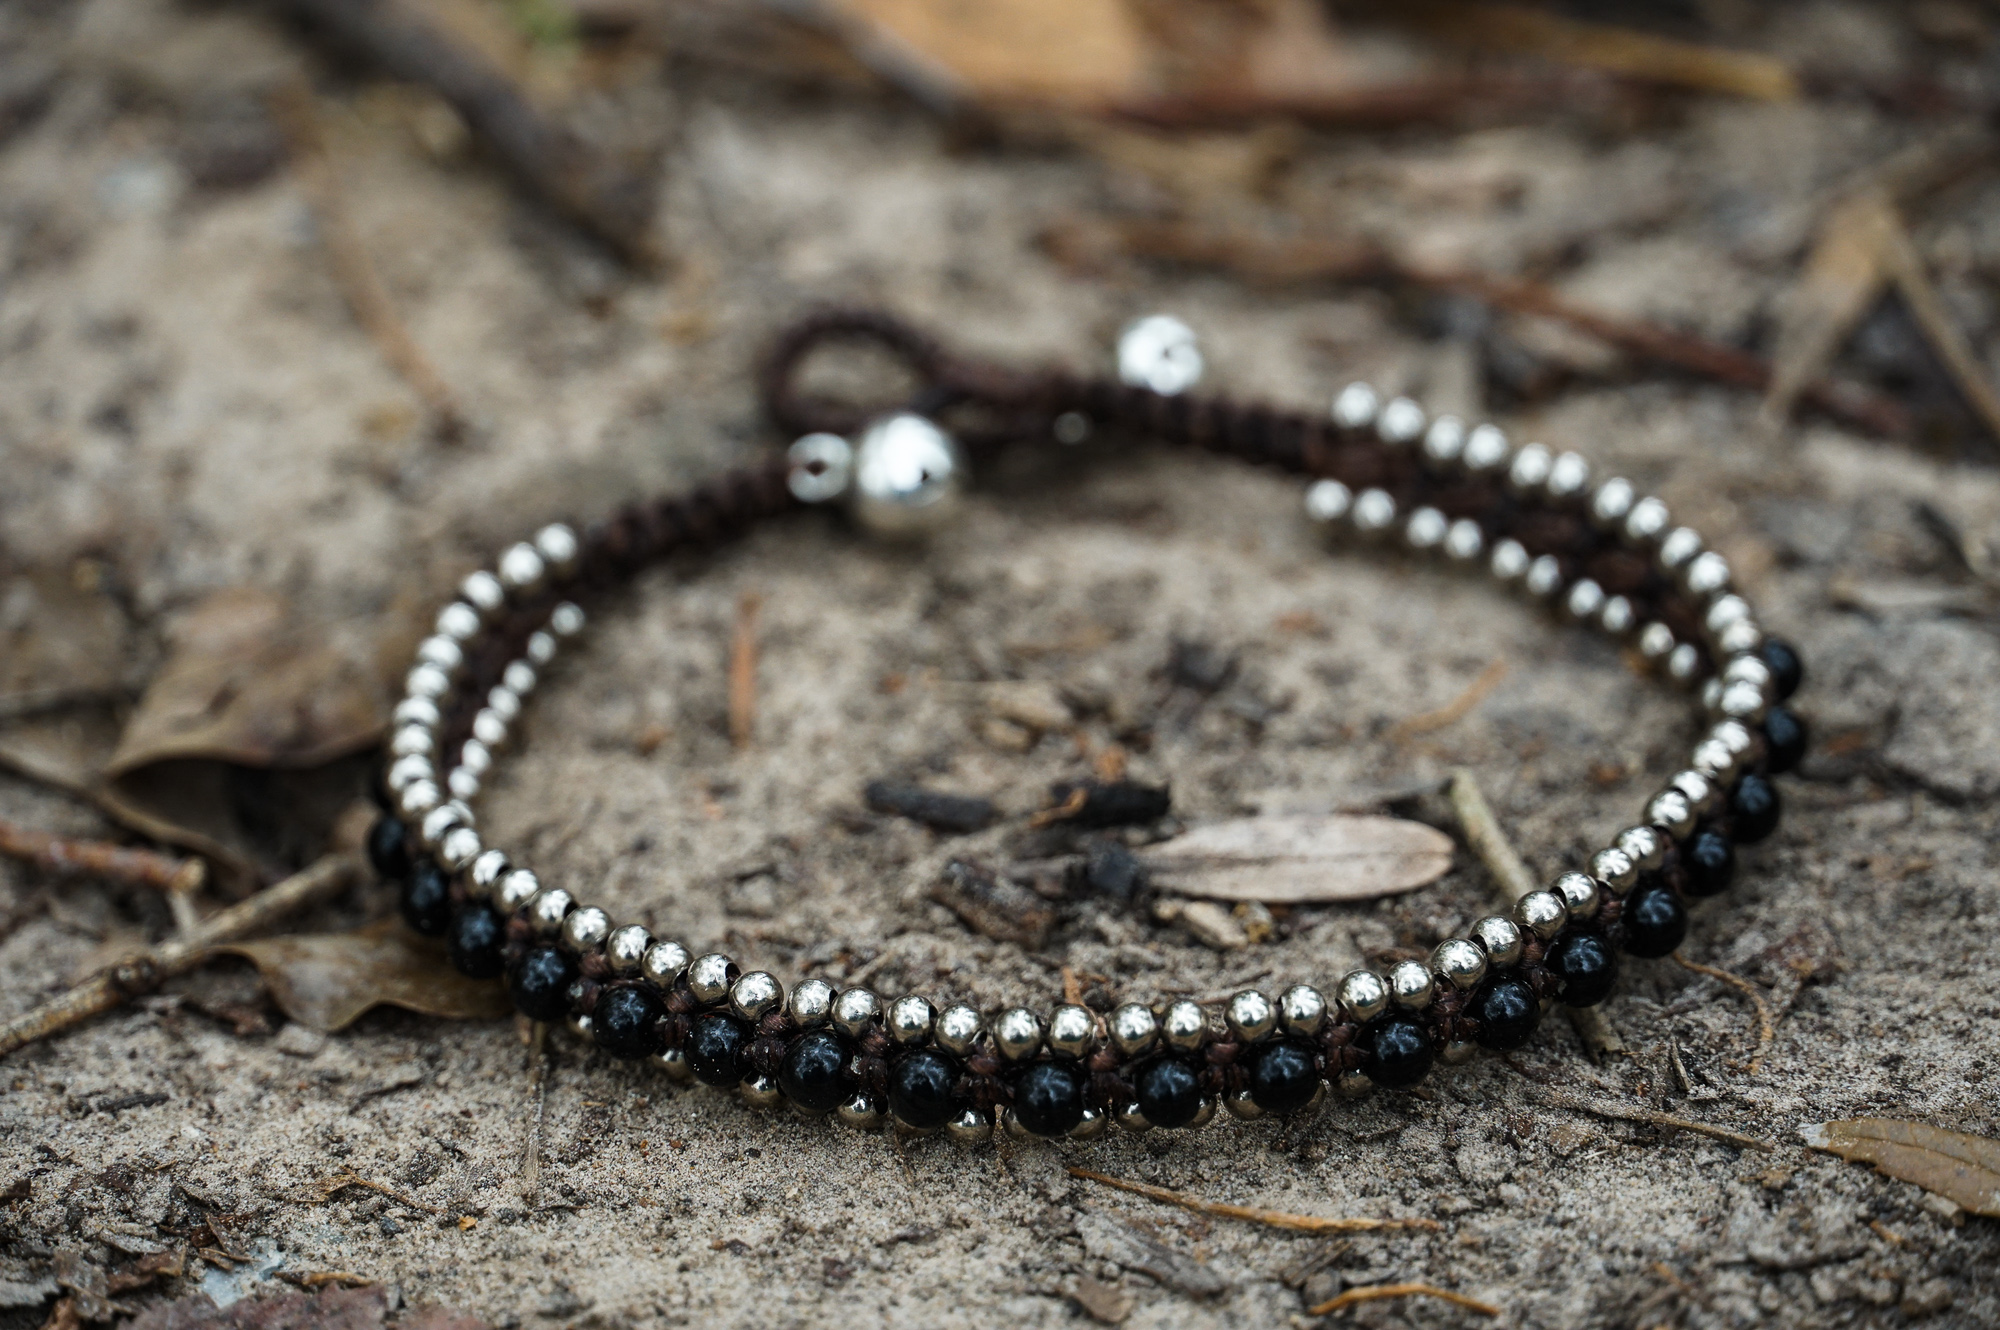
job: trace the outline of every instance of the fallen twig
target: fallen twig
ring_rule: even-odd
[[[1243,1220],[1277,1228],[1310,1233],[1354,1232],[1404,1229],[1438,1230],[1441,1226],[1435,1221],[1427,1219],[1346,1219],[1312,1216],[1206,1201],[1154,1185],[1121,1179],[1072,1165],[1067,1171],[1070,1176],[1094,1181],[1114,1188],[1185,1208],[1198,1213]]]
[[[1981,363],[1979,355],[1953,317],[1926,270],[1899,212],[1891,212],[1892,223],[1881,235],[1883,264],[1905,305],[1938,358],[1967,401],[1996,440],[2000,440],[2000,398]]]
[[[1545,1105],[1615,1120],[1629,1121],[1674,1130],[1683,1130],[1710,1137],[1742,1149],[1774,1151],[1777,1147],[1775,1142],[1747,1135],[1725,1128],[1678,1117],[1635,1105],[1626,1105],[1600,1100],[1586,1100],[1554,1092],[1545,1092],[1537,1098]]]
[[[1308,1309],[1307,1315],[1326,1315],[1363,1302],[1412,1296],[1423,1296],[1436,1298],[1487,1316],[1499,1316],[1500,1308],[1451,1291],[1420,1283],[1401,1283],[1351,1288],[1325,1302]]]
[[[0,1026],[0,1057],[118,1006],[130,997],[150,991],[167,978],[194,969],[205,960],[211,947],[263,930],[284,917],[338,894],[358,876],[362,863],[353,855],[328,855],[297,874],[208,918],[193,930],[118,964]]]
[[[531,1108],[521,1174],[521,1189],[523,1197],[532,1205],[538,1197],[541,1140],[545,1121],[547,1048],[547,1023],[535,1022],[529,1037]]]
[[[1774,1020],[1769,1006],[1754,984],[1738,976],[1718,968],[1694,962],[1675,951],[1672,958],[1684,968],[1715,979],[1734,988],[1745,996],[1752,1004],[1758,1020],[1758,1039],[1757,1050],[1749,1064],[1749,1073],[1754,1076],[1760,1072],[1763,1060],[1775,1037]]]
[[[756,628],[761,599],[755,592],[746,592],[739,601],[728,670],[728,723],[732,745],[739,750],[749,747],[753,736],[756,708],[758,646]]]
[[[102,842],[68,840],[0,820],[0,856],[21,860],[58,876],[89,876],[129,885],[142,886],[173,893],[198,890],[206,877],[205,863],[198,859],[182,859],[148,850],[129,848]]]
[[[1509,667],[1503,658],[1496,658],[1488,664],[1460,694],[1442,707],[1400,721],[1390,728],[1386,737],[1393,743],[1401,743],[1415,736],[1446,727],[1465,717],[1493,690],[1506,675]]]
[[[343,1287],[366,1287],[379,1285],[382,1280],[347,1271],[318,1271],[303,1273],[280,1270],[275,1273],[275,1277],[302,1289],[315,1290],[330,1285],[339,1285]]]
[[[378,1193],[411,1208],[422,1210],[432,1214],[444,1214],[443,1210],[417,1200],[383,1183],[364,1178],[349,1167],[317,1184],[320,1194],[317,1199],[322,1203],[346,1188],[360,1188]]]

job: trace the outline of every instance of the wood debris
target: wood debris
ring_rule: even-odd
[[[1423,1283],[1399,1283],[1395,1284],[1366,1286],[1349,1289],[1329,1300],[1307,1310],[1309,1315],[1328,1315],[1363,1302],[1410,1297],[1428,1297],[1442,1300],[1482,1315],[1497,1316],[1502,1312],[1499,1307],[1447,1290]]]
[[[1410,891],[1436,880],[1451,869],[1453,847],[1449,837],[1422,823],[1379,815],[1334,814],[1330,815],[1268,815],[1204,824],[1146,849],[1138,856],[1150,879],[1167,890],[1214,900],[1295,903],[1364,900]]]
[[[1677,951],[1672,958],[1684,968],[1717,980],[1735,989],[1750,1001],[1756,1014],[1758,1025],[1757,1048],[1748,1065],[1748,1071],[1753,1076],[1759,1073],[1765,1056],[1774,1041],[1774,1023],[1770,1007],[1755,985],[1749,981],[1727,971],[1691,961]]]
[[[1119,1178],[1073,1165],[1067,1169],[1069,1175],[1207,1215],[1241,1220],[1270,1227],[1309,1233],[1340,1233],[1391,1230],[1437,1230],[1442,1226],[1430,1219],[1337,1218],[1314,1216],[1208,1201],[1155,1185]]]
[[[156,852],[98,842],[65,839],[0,820],[0,856],[17,859],[58,877],[84,876],[178,894],[198,891],[206,877],[206,867],[200,859],[182,859]]]

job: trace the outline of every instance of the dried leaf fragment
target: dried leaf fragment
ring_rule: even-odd
[[[416,937],[391,919],[351,933],[288,936],[222,945],[215,951],[242,956],[258,966],[279,1006],[291,1020],[323,1033],[341,1030],[375,1005],[390,1005],[421,1014],[452,1019],[495,1019],[512,1009],[501,985],[465,978],[448,965],[438,944]]]
[[[1205,825],[1146,850],[1141,858],[1154,882],[1185,894],[1221,900],[1287,903],[1362,900],[1413,890],[1440,878],[1451,866],[1452,842],[1445,834],[1421,823],[1377,815],[1337,814],[1250,817]]]
[[[1027,887],[1003,877],[978,864],[953,859],[930,889],[930,897],[953,911],[967,925],[983,935],[1000,941],[1012,941],[1031,948],[1041,946],[1055,922],[1055,912],[1049,903]]]
[[[2000,1216],[2000,1142],[1919,1122],[1874,1118],[1803,1124],[1798,1131],[1808,1146],[1851,1160],[1872,1162],[1882,1174],[1912,1183],[1981,1216]]]

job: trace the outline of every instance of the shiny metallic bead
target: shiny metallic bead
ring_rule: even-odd
[[[1723,794],[1721,787],[1697,771],[1683,770],[1670,779],[1669,787],[1681,792],[1697,815],[1713,812],[1720,802]]]
[[[465,666],[465,653],[459,642],[450,637],[442,635],[433,635],[422,640],[417,647],[415,658],[418,663],[434,665],[449,675],[456,676]]]
[[[468,891],[475,898],[482,899],[489,898],[500,882],[511,870],[511,862],[506,852],[496,849],[487,849],[475,858],[466,873]]]
[[[1622,894],[1636,885],[1640,869],[1630,854],[1622,848],[1610,847],[1598,851],[1591,859],[1590,877],[1605,884],[1614,892]]]
[[[1337,998],[1340,1005],[1353,1020],[1359,1023],[1371,1021],[1387,1009],[1390,999],[1389,989],[1380,976],[1368,969],[1358,969],[1350,972],[1342,978],[1337,991]],[[1430,978],[1426,970],[1425,979]]]
[[[1264,1109],[1257,1104],[1248,1089],[1224,1096],[1223,1105],[1231,1115],[1241,1120],[1248,1121],[1264,1116]]]
[[[523,648],[524,660],[533,667],[539,669],[547,666],[555,657],[559,649],[559,644],[554,635],[544,630],[538,630],[529,636]]]
[[[1484,549],[1484,533],[1476,521],[1468,518],[1458,520],[1452,523],[1444,538],[1443,546],[1446,556],[1457,562],[1469,562],[1479,557]]]
[[[432,664],[424,663],[413,667],[405,678],[405,691],[409,696],[426,698],[436,701],[446,697],[452,692],[452,681],[449,673]]]
[[[1209,1037],[1208,1015],[1199,1004],[1187,999],[1180,999],[1170,1003],[1160,1018],[1160,1033],[1168,1047],[1185,1052],[1197,1052],[1205,1046]]]
[[[554,938],[562,931],[564,923],[574,904],[571,894],[562,888],[549,887],[542,890],[528,905],[529,921],[538,935]]]
[[[962,1057],[971,1052],[984,1029],[979,1012],[968,1006],[960,1004],[945,1009],[937,1018],[935,1026],[936,1043],[947,1052]]]
[[[959,508],[966,467],[962,454],[953,439],[928,418],[901,412],[876,421],[864,430],[855,447],[854,474],[847,501],[856,520],[873,534],[899,538],[924,535],[950,521]]]
[[[478,833],[469,827],[455,827],[443,837],[438,848],[438,863],[448,873],[459,873],[469,867],[485,848]]]
[[[1686,590],[1697,599],[1705,600],[1725,592],[1730,585],[1732,574],[1726,558],[1713,551],[1708,551],[1697,555],[1688,562],[1682,571],[1680,579]]]
[[[1407,397],[1396,397],[1383,406],[1376,420],[1376,433],[1383,442],[1394,445],[1413,443],[1423,433],[1426,425],[1426,414],[1418,403]]]
[[[424,815],[419,828],[419,838],[427,849],[436,849],[447,833],[457,827],[471,825],[472,820],[457,802],[453,801],[434,808]]]
[[[1378,534],[1393,526],[1396,516],[1396,505],[1394,499],[1384,490],[1372,488],[1360,493],[1355,500],[1352,512],[1352,521],[1355,528],[1365,535]]]
[[[1657,562],[1663,570],[1676,575],[1704,549],[1704,542],[1699,533],[1688,527],[1678,527],[1661,539]]]
[[[435,700],[427,697],[406,697],[398,702],[392,716],[393,723],[398,729],[406,727],[419,727],[434,730],[442,724],[442,713]]]
[[[937,1012],[929,1000],[918,995],[907,995],[896,1000],[889,1009],[884,1027],[898,1044],[919,1045],[931,1039]]]
[[[766,1017],[783,1009],[785,996],[783,986],[775,976],[766,971],[756,971],[740,976],[730,988],[730,1008],[736,1016],[753,1024],[761,1021]]]
[[[1704,626],[1711,635],[1718,634],[1733,623],[1755,618],[1747,600],[1740,595],[1732,593],[1720,596],[1711,602],[1704,616]]]
[[[604,955],[613,975],[626,976],[638,973],[652,940],[649,931],[641,925],[626,925],[610,932],[604,942]]]
[[[1305,496],[1306,511],[1311,520],[1321,523],[1331,523],[1346,517],[1353,505],[1353,492],[1341,482],[1329,479],[1321,479],[1308,487]]]
[[[1615,847],[1627,855],[1640,872],[1655,871],[1664,863],[1667,843],[1653,826],[1643,825],[1629,828],[1619,834]]]
[[[747,1104],[756,1108],[768,1109],[776,1107],[783,1099],[781,1087],[775,1078],[758,1074],[744,1079],[737,1087],[739,1097]]]
[[[1563,899],[1552,891],[1531,891],[1516,902],[1513,913],[1514,922],[1523,930],[1544,941],[1551,939],[1565,927],[1569,918],[1569,911]]]
[[[1573,584],[1564,599],[1564,608],[1572,619],[1582,622],[1591,620],[1601,611],[1606,599],[1605,593],[1596,581],[1586,578]]]
[[[1523,953],[1525,939],[1520,928],[1508,917],[1492,915],[1476,920],[1470,931],[1470,939],[1483,950],[1490,965],[1504,969],[1518,964]]]
[[[1410,1010],[1422,1010],[1431,1003],[1435,990],[1435,977],[1430,967],[1422,962],[1407,959],[1391,968],[1387,981],[1392,1001],[1399,1007]]]
[[[1057,1056],[1081,1059],[1091,1051],[1096,1039],[1096,1020],[1094,1014],[1086,1007],[1078,1005],[1062,1005],[1051,1014],[1045,1045]]]
[[[1159,1024],[1152,1011],[1141,1004],[1127,1003],[1112,1011],[1108,1024],[1111,1038],[1121,1053],[1129,1057],[1135,1057],[1149,1050],[1159,1035]]]
[[[1589,508],[1591,519],[1602,528],[1611,529],[1620,524],[1630,512],[1637,497],[1635,489],[1630,482],[1622,478],[1613,478],[1602,482],[1592,496]]]
[[[1204,371],[1204,361],[1196,334],[1184,321],[1169,315],[1155,314],[1132,321],[1119,334],[1116,357],[1120,382],[1167,396],[1179,395],[1196,385]]]
[[[962,1145],[972,1145],[989,1141],[993,1136],[994,1122],[990,1116],[976,1108],[967,1107],[947,1124],[945,1130],[949,1138]]]
[[[1731,624],[1716,635],[1716,647],[1724,654],[1737,654],[1759,650],[1764,641],[1764,633],[1753,620],[1745,619]]]
[[[663,1072],[676,1081],[685,1083],[693,1080],[693,1071],[683,1050],[679,1049],[667,1049],[653,1055],[647,1060],[657,1070]]]
[[[506,744],[508,737],[508,726],[506,720],[489,707],[483,707],[475,714],[471,728],[472,736],[490,749],[498,749]]]
[[[483,630],[483,621],[478,611],[464,601],[453,601],[441,610],[435,622],[435,632],[461,643],[469,642]]]
[[[1536,599],[1547,599],[1561,589],[1562,579],[1560,562],[1552,555],[1544,555],[1535,559],[1529,566],[1521,581],[1522,588],[1530,596]]]
[[[1586,919],[1595,917],[1602,903],[1603,892],[1600,880],[1588,874],[1571,872],[1560,875],[1551,887],[1550,893],[1558,897],[1571,918]]]
[[[1684,794],[1677,790],[1669,789],[1655,796],[1647,805],[1645,815],[1649,823],[1664,830],[1676,840],[1684,838],[1692,832],[1697,820],[1696,813]]]
[[[1193,1131],[1207,1126],[1215,1117],[1217,1102],[1214,1097],[1204,1096],[1194,1118],[1182,1130]]]
[[[828,432],[815,432],[794,440],[788,451],[788,487],[793,495],[802,502],[810,504],[824,503],[840,498],[850,487],[853,467],[853,449],[846,439]]]
[[[1489,566],[1492,575],[1501,583],[1510,585],[1517,582],[1525,576],[1532,561],[1525,548],[1518,541],[1508,538],[1500,541],[1494,546]]]
[[[1108,1113],[1093,1107],[1086,1106],[1081,1121],[1067,1133],[1068,1139],[1083,1141],[1094,1140],[1104,1135],[1111,1125],[1111,1119]]]
[[[1281,995],[1277,1004],[1278,1023],[1285,1033],[1308,1038],[1318,1033],[1326,1018],[1328,1005],[1325,998],[1316,988],[1301,984],[1288,989]]]
[[[1691,758],[1691,767],[1713,781],[1725,785],[1731,782],[1735,774],[1738,760],[1737,755],[1726,743],[1712,737],[1703,740],[1694,748]]]
[[[697,1002],[705,1006],[721,1002],[727,997],[735,979],[737,967],[727,956],[719,953],[707,953],[690,962],[685,973],[690,992]]]
[[[1487,955],[1484,950],[1467,939],[1453,938],[1440,943],[1434,951],[1431,960],[1432,970],[1455,987],[1465,991],[1473,988],[1483,979],[1488,967]]]
[[[399,794],[417,781],[434,781],[437,773],[430,756],[422,754],[408,754],[395,758],[386,773],[384,782],[390,793]]]
[[[1422,449],[1426,461],[1438,468],[1445,468],[1458,461],[1466,439],[1466,428],[1458,417],[1448,414],[1436,417],[1425,434]]]
[[[514,869],[505,874],[497,883],[493,891],[493,902],[503,915],[511,915],[526,905],[538,895],[542,889],[536,874],[526,869]]]
[[[460,585],[459,592],[461,598],[479,612],[483,618],[490,619],[504,607],[506,599],[504,587],[493,573],[482,569],[469,574]]]
[[[575,952],[583,954],[595,951],[607,940],[611,930],[611,921],[606,912],[596,906],[573,909],[562,922],[562,940]]]
[[[1272,1003],[1264,994],[1255,990],[1243,990],[1232,996],[1225,1009],[1225,1020],[1232,1034],[1238,1041],[1247,1043],[1259,1041],[1271,1035],[1277,1027],[1278,1015]]]
[[[577,604],[566,601],[558,604],[551,610],[547,629],[559,639],[566,640],[574,639],[581,634],[587,623],[585,612]]]
[[[832,1016],[835,1027],[850,1038],[858,1039],[875,1025],[881,1014],[880,1000],[872,991],[859,988],[851,988],[841,992],[834,1002]]]
[[[547,571],[546,562],[532,544],[520,541],[505,550],[498,561],[497,574],[502,585],[516,600],[532,594],[542,587]]]
[[[1716,724],[1710,731],[1710,737],[1723,744],[1739,759],[1749,753],[1755,742],[1755,737],[1747,725],[1737,720],[1725,720]]]
[[[883,1108],[865,1092],[861,1092],[842,1104],[836,1111],[841,1121],[850,1127],[860,1130],[878,1130],[884,1122]]]
[[[1459,458],[1467,470],[1476,473],[1490,472],[1507,463],[1512,447],[1503,432],[1491,424],[1482,424],[1469,431]]]
[[[1625,518],[1624,531],[1626,538],[1634,543],[1645,544],[1659,540],[1671,526],[1671,516],[1665,504],[1655,497],[1644,497],[1634,503]]]
[[[1714,709],[1717,714],[1742,722],[1760,723],[1769,709],[1765,690],[1745,680],[1723,686]]]
[[[1000,1125],[1010,1139],[1024,1143],[1039,1139],[1020,1122],[1013,1109],[1009,1107],[1002,1110],[1000,1116]]]
[[[1672,630],[1665,624],[1656,621],[1647,624],[1640,631],[1637,642],[1640,655],[1649,662],[1657,663],[1668,657],[1676,649],[1676,641]]]
[[[1449,522],[1439,510],[1427,506],[1413,512],[1404,526],[1404,539],[1411,549],[1421,552],[1433,550],[1441,545],[1449,528]]]
[[[1477,1055],[1478,1047],[1475,1043],[1465,1040],[1454,1040],[1446,1045],[1441,1055],[1448,1064],[1459,1065],[1470,1061]]]
[[[1691,643],[1681,643],[1668,654],[1665,667],[1667,675],[1674,683],[1689,687],[1698,679],[1701,659],[1698,651]]]
[[[486,706],[503,721],[510,724],[518,717],[522,709],[522,700],[520,695],[504,685],[495,685],[488,693]]]
[[[458,766],[477,776],[483,776],[491,769],[493,762],[492,750],[479,739],[473,738],[466,741],[461,747]]]
[[[549,571],[558,577],[566,577],[575,572],[581,551],[580,541],[572,528],[562,523],[551,523],[540,529],[534,537],[533,544]]]
[[[446,781],[447,787],[454,799],[469,803],[480,795],[483,779],[461,765],[452,771]]]
[[[1741,682],[1753,684],[1762,691],[1769,692],[1773,682],[1773,676],[1769,666],[1759,655],[1741,654],[1729,657],[1720,677],[1726,685]]]
[[[1136,1135],[1152,1129],[1153,1124],[1147,1119],[1137,1102],[1131,1102],[1115,1110],[1114,1117],[1120,1127]]]
[[[685,971],[691,959],[687,948],[679,942],[668,940],[656,941],[646,949],[641,963],[641,974],[649,982],[662,989],[671,988]]]
[[[1373,421],[1379,409],[1380,399],[1373,387],[1363,382],[1353,382],[1342,389],[1333,399],[1330,418],[1341,428],[1355,430],[1363,429]]]
[[[1552,463],[1543,487],[1555,499],[1567,499],[1583,493],[1589,485],[1591,470],[1588,460],[1578,453],[1571,451],[1558,455]]]
[[[1526,492],[1538,489],[1544,485],[1549,475],[1553,460],[1550,451],[1541,443],[1528,443],[1515,453],[1508,470],[1508,485],[1517,492]]]
[[[1027,1008],[1018,1007],[1005,1010],[994,1024],[995,1047],[1003,1058],[1013,1061],[1021,1061],[1033,1056],[1042,1046],[1044,1031],[1039,1017]]]
[[[825,1023],[831,1018],[835,997],[835,990],[827,981],[815,978],[803,981],[791,992],[788,1009],[793,1019],[800,1027],[811,1028]]]
[[[1623,637],[1631,632],[1637,623],[1637,613],[1632,603],[1626,596],[1611,596],[1603,605],[1598,614],[1598,624],[1607,633],[1615,637]]]
[[[390,756],[398,759],[409,756],[432,757],[436,755],[437,739],[436,732],[430,728],[417,725],[405,725],[393,733],[389,747]]]

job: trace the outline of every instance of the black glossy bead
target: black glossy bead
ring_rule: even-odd
[[[1472,996],[1466,1010],[1480,1022],[1477,1041],[1483,1048],[1505,1051],[1521,1047],[1532,1035],[1540,1020],[1540,1005],[1532,989],[1521,979],[1508,974],[1487,980]]]
[[[1569,1007],[1582,1008],[1596,1005],[1610,994],[1618,974],[1618,955],[1601,933],[1573,927],[1557,938],[1545,954],[1544,965],[1560,982],[1559,1000]]]
[[[499,976],[504,970],[505,923],[497,912],[485,904],[476,904],[460,911],[454,916],[446,933],[446,948],[449,961],[460,973],[475,979],[489,979]]]
[[[1421,1081],[1433,1066],[1434,1051],[1428,1034],[1418,1022],[1402,1015],[1385,1015],[1370,1023],[1364,1031],[1363,1042],[1370,1056],[1361,1069],[1375,1084],[1388,1088],[1405,1088]]]
[[[889,1104],[895,1116],[909,1126],[921,1129],[941,1127],[953,1116],[952,1092],[960,1071],[954,1062],[939,1052],[925,1049],[906,1056],[892,1067],[889,1080]]]
[[[541,947],[527,953],[510,975],[510,992],[516,1009],[534,1021],[551,1022],[562,1019],[567,1014],[567,990],[576,977],[576,965],[565,953],[555,947]]]
[[[409,873],[412,867],[407,829],[399,818],[386,813],[377,818],[370,830],[366,845],[366,853],[372,867],[379,878],[385,881],[399,881]]]
[[[633,984],[606,989],[599,995],[592,1013],[592,1030],[597,1046],[618,1059],[639,1059],[657,1052],[661,1046],[658,1023],[665,1013],[664,1002],[649,988]]]
[[[435,861],[426,856],[415,861],[402,885],[400,900],[402,916],[412,929],[423,936],[442,937],[451,922],[449,879]]]
[[[1685,938],[1688,922],[1685,908],[1672,890],[1664,886],[1653,886],[1635,890],[1625,899],[1621,918],[1625,931],[1624,951],[1643,958],[1665,957],[1677,949]]]
[[[1773,686],[1777,700],[1789,698],[1801,686],[1804,676],[1804,668],[1801,658],[1793,647],[1782,639],[1768,638],[1763,643],[1761,654],[1765,664],[1771,671]]]
[[[1766,737],[1766,769],[1771,774],[1778,774],[1794,770],[1807,754],[1808,738],[1806,726],[1796,713],[1784,707],[1772,707],[1767,710],[1762,729]]]
[[[752,1040],[750,1028],[746,1023],[729,1016],[714,1014],[699,1020],[693,1027],[684,1050],[690,1067],[698,1080],[711,1086],[724,1087],[734,1086],[742,1080],[748,1068],[747,1053]]]
[[[1044,1137],[1062,1137],[1082,1121],[1085,1109],[1085,1078],[1077,1064],[1067,1061],[1050,1061],[1033,1064],[1024,1071],[1014,1085],[1014,1111],[1019,1124],[1034,1135]]]
[[[1284,1040],[1253,1049],[1249,1061],[1249,1090],[1252,1100],[1267,1112],[1281,1114],[1294,1112],[1309,1103],[1318,1089],[1320,1077],[1316,1059],[1311,1047],[1296,1040]]]
[[[1688,896],[1706,898],[1722,893],[1731,885],[1736,865],[1734,846],[1731,838],[1711,828],[1703,828],[1680,847],[1680,861],[1684,871],[1684,890]]]
[[[1141,1112],[1150,1124],[1163,1128],[1181,1128],[1193,1121],[1201,1106],[1201,1094],[1197,1069],[1185,1061],[1170,1057],[1156,1060],[1140,1070],[1135,1078],[1137,1101]]]
[[[849,1069],[849,1055],[840,1038],[830,1031],[819,1030],[807,1033],[795,1041],[787,1051],[779,1071],[779,1081],[784,1092],[795,1104],[815,1112],[828,1112],[852,1095],[853,1084]]]
[[[1742,776],[1730,795],[1731,827],[1732,836],[1737,843],[1747,844],[1762,841],[1774,832],[1780,820],[1781,804],[1778,792],[1767,776],[1753,772]]]

